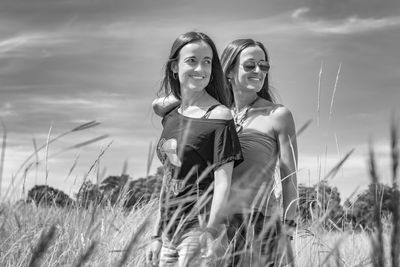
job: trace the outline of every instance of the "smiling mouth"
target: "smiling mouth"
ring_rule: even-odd
[[[205,79],[205,76],[193,75],[191,77],[196,80],[200,80]]]
[[[263,79],[256,77],[251,77],[247,79],[250,79],[248,80],[256,81],[260,81]]]

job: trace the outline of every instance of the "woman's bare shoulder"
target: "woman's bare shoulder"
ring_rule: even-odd
[[[216,119],[229,120],[233,119],[231,112],[229,108],[222,104],[214,98],[210,96],[209,97],[207,103],[208,106],[211,107],[215,106],[214,107],[210,113],[210,114],[208,118],[211,119]]]
[[[221,104],[220,104],[217,106],[211,111],[209,119],[216,119],[229,120],[233,119],[230,109],[225,106]]]
[[[293,117],[291,111],[285,106],[281,104],[277,104],[263,99],[261,103],[261,100],[258,106],[254,108],[254,112],[259,115],[261,115],[260,118],[265,118],[265,120],[269,122],[267,123],[272,123],[272,126],[277,129],[293,124]]]
[[[293,116],[290,110],[286,107],[282,105],[278,105],[271,114],[272,119],[273,117],[274,124],[274,128],[279,132],[285,133],[288,132],[293,132],[295,128],[295,126]]]
[[[252,111],[256,113],[260,113],[260,115],[267,115],[265,116],[273,115],[273,114],[277,115],[283,112],[284,114],[286,107],[281,104],[274,103],[270,101],[264,99],[260,99],[257,103],[252,109]]]
[[[281,104],[274,104],[273,108],[271,113],[275,116],[279,117],[283,117],[283,118],[287,117],[291,117],[292,115],[291,111],[285,106]]]

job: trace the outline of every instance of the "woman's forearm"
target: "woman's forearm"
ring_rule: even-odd
[[[229,162],[221,166],[214,171],[214,186],[212,202],[209,219],[207,225],[208,228],[213,228],[217,227],[220,223],[225,214],[224,213],[224,209],[226,209],[226,205],[228,200],[231,184],[231,179],[233,167],[233,162]]]
[[[282,108],[279,116],[277,119],[277,125],[278,139],[280,150],[280,155],[279,164],[282,183],[283,207],[284,219],[293,220],[296,218],[298,192],[297,191],[297,156],[298,158],[297,144],[295,127],[293,118],[290,111],[286,108]]]
[[[283,177],[282,184],[283,208],[284,214],[284,219],[293,220],[296,218],[297,206],[298,201],[297,182],[297,178],[295,173],[286,177]]]

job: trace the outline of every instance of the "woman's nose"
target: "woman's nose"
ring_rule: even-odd
[[[253,71],[257,73],[262,72],[260,66],[257,64],[256,63],[254,70]]]
[[[196,71],[200,71],[203,70],[203,67],[201,63],[200,63],[196,65],[195,69]]]

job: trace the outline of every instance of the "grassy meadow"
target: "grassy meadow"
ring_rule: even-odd
[[[145,250],[155,218],[157,202],[153,200],[148,203],[134,208],[128,211],[120,205],[92,205],[87,208],[82,208],[75,206],[61,208],[49,206],[37,206],[32,203],[19,202],[13,203],[3,201],[0,205],[0,266],[8,267],[33,266],[145,266]],[[326,230],[321,224],[321,217],[317,217],[311,222],[297,227],[294,233],[294,239],[287,248],[291,247],[289,255],[289,263],[285,264],[283,259],[281,266],[297,266],[301,267],[326,266],[399,266],[399,219],[398,208],[390,218],[381,218],[378,201],[375,210],[376,227],[374,231],[370,232],[362,230],[345,229]],[[398,145],[397,130],[393,126],[392,133],[392,151],[393,187],[397,187]],[[28,168],[30,160],[41,150],[47,150],[49,144],[69,133],[86,129],[96,125],[96,122],[82,125],[52,139],[48,139],[47,144],[38,148],[24,163],[21,169]],[[377,177],[373,150],[371,148],[370,159],[370,165],[371,183],[377,183]],[[73,147],[82,147],[102,138],[79,144]],[[2,153],[1,163],[4,164],[4,154]],[[336,168],[340,168],[343,162],[339,162]],[[3,138],[3,152],[4,150],[5,138]],[[399,200],[397,195],[396,204]]]
[[[1,224],[0,237],[0,266],[137,266],[145,266],[144,255],[144,249],[152,228],[156,206],[154,201],[128,213],[120,207],[92,207],[88,209],[72,208],[38,207],[32,204],[2,204],[0,219]],[[371,257],[371,239],[375,235],[365,232],[341,231],[326,231],[314,224],[307,229],[297,229],[292,245],[295,262],[295,266],[374,266]],[[390,252],[390,236],[392,231],[389,220],[385,220],[383,230],[384,240],[383,245],[386,253]],[[390,256],[386,254],[385,260],[388,264]]]

